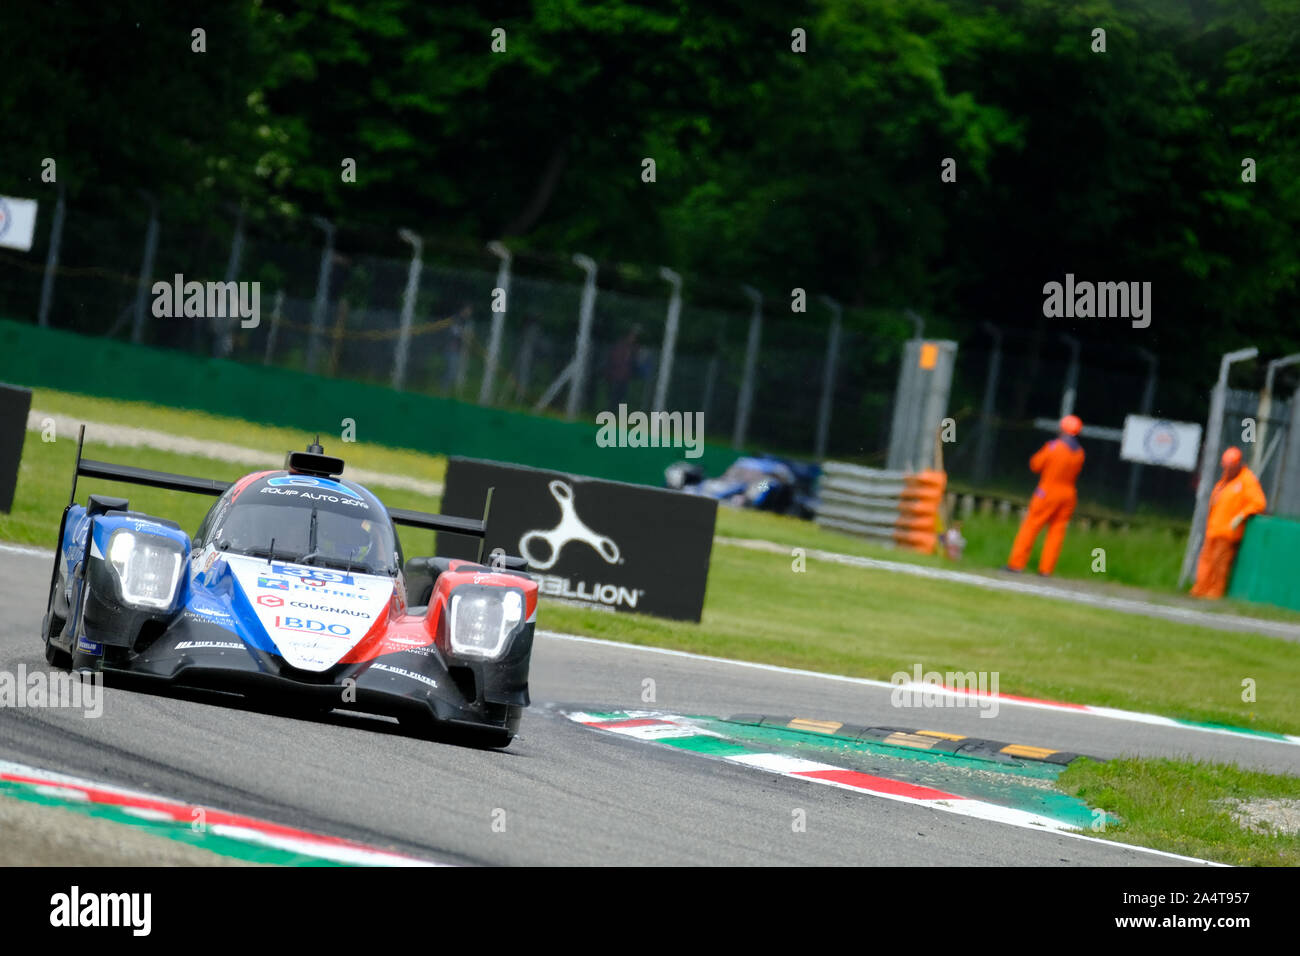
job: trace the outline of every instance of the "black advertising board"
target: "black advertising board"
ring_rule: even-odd
[[[0,512],[9,513],[12,507],[19,467],[22,455],[32,394],[28,389],[0,383]]]
[[[507,554],[524,556],[544,595],[606,610],[641,613],[679,620],[700,621],[706,587],[717,506],[713,500],[673,491],[487,461],[452,457],[449,461],[442,504],[443,514],[474,516],[481,514],[487,487],[495,487],[485,545],[485,556],[498,548]],[[465,536],[439,533],[438,555],[475,559],[479,542]]]

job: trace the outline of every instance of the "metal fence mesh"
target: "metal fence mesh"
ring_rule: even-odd
[[[209,355],[224,355],[223,334],[229,328],[229,358],[303,371],[325,375],[385,385],[395,382],[403,341],[406,349],[401,388],[479,402],[488,365],[499,261],[486,251],[435,245],[424,249],[408,337],[401,333],[411,249],[392,236],[338,234],[325,265],[329,280],[321,296],[323,224],[265,216],[240,231],[238,211],[199,222],[160,211],[156,255],[142,296],[139,280],[151,207],[141,200],[121,215],[122,196],[69,203],[48,324],[67,330]],[[1023,497],[1034,485],[1026,461],[1048,436],[1032,420],[1058,414],[1068,352],[1056,342],[1005,342],[990,418],[982,408],[992,340],[974,333],[958,348],[948,414],[956,421],[957,441],[944,447],[945,465],[955,481]],[[567,388],[554,386],[574,359],[583,291],[582,272],[569,261],[526,255],[513,261],[495,373],[483,398],[488,404],[532,410],[546,398],[546,414],[565,414]],[[773,294],[764,307],[746,446],[807,457],[813,456],[830,323],[830,311],[810,296],[807,313],[791,314],[789,300]],[[607,266],[598,277],[586,376],[577,411],[583,419],[625,403],[633,410],[651,410],[660,363],[670,286],[640,270]],[[730,444],[739,412],[751,307],[738,284],[707,284],[702,295],[686,280],[666,409],[702,413],[709,438]],[[897,309],[855,309],[839,338],[826,454],[883,467],[907,322]],[[243,236],[235,279],[261,283],[260,325],[250,330],[212,318],[154,317],[152,281],[225,279],[236,234]],[[1120,429],[1123,421],[1093,422],[1091,401],[1122,402],[1137,412],[1147,379],[1141,360],[1132,356],[1131,363],[1085,361],[1080,369],[1076,410],[1086,423]],[[8,318],[35,319],[51,217],[42,215],[31,255],[0,254],[0,311]],[[1084,438],[1088,459],[1079,483],[1081,498],[1115,510],[1128,506],[1135,467],[1119,458],[1119,443]],[[1186,516],[1195,495],[1196,474],[1148,466],[1137,472],[1138,511]],[[1277,487],[1288,450],[1289,400],[1275,400],[1267,419],[1256,424],[1261,446],[1246,449],[1248,463],[1258,463],[1266,492]],[[1235,391],[1229,396],[1222,443],[1241,444],[1241,419],[1258,415],[1258,395]]]

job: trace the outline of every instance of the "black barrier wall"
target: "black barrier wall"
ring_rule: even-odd
[[[0,383],[0,512],[9,513],[12,507],[18,473],[22,455],[32,394],[28,389]]]
[[[486,488],[495,487],[486,539],[486,553],[497,549],[526,558],[543,594],[603,610],[643,613],[678,620],[700,621],[705,596],[717,505],[713,500],[678,492],[453,456],[448,463],[442,509],[447,514],[475,514],[482,510]],[[479,543],[463,536],[439,534],[438,555],[475,559]]]

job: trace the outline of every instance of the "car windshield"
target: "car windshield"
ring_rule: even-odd
[[[276,502],[237,501],[211,536],[219,549],[249,555],[373,574],[394,574],[396,570],[396,547],[391,527],[387,521],[358,513],[353,507],[342,513],[336,505],[281,500]]]

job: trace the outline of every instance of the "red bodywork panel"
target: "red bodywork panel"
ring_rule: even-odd
[[[525,601],[525,621],[535,622],[538,600],[538,582],[511,573],[497,572],[471,561],[451,560],[449,569],[437,577],[426,614],[417,616],[406,613],[405,599],[397,593],[402,588],[395,588],[388,618],[379,618],[364,637],[339,663],[355,663],[374,659],[385,654],[405,651],[435,643],[452,589],[463,584],[495,585],[523,590]]]

